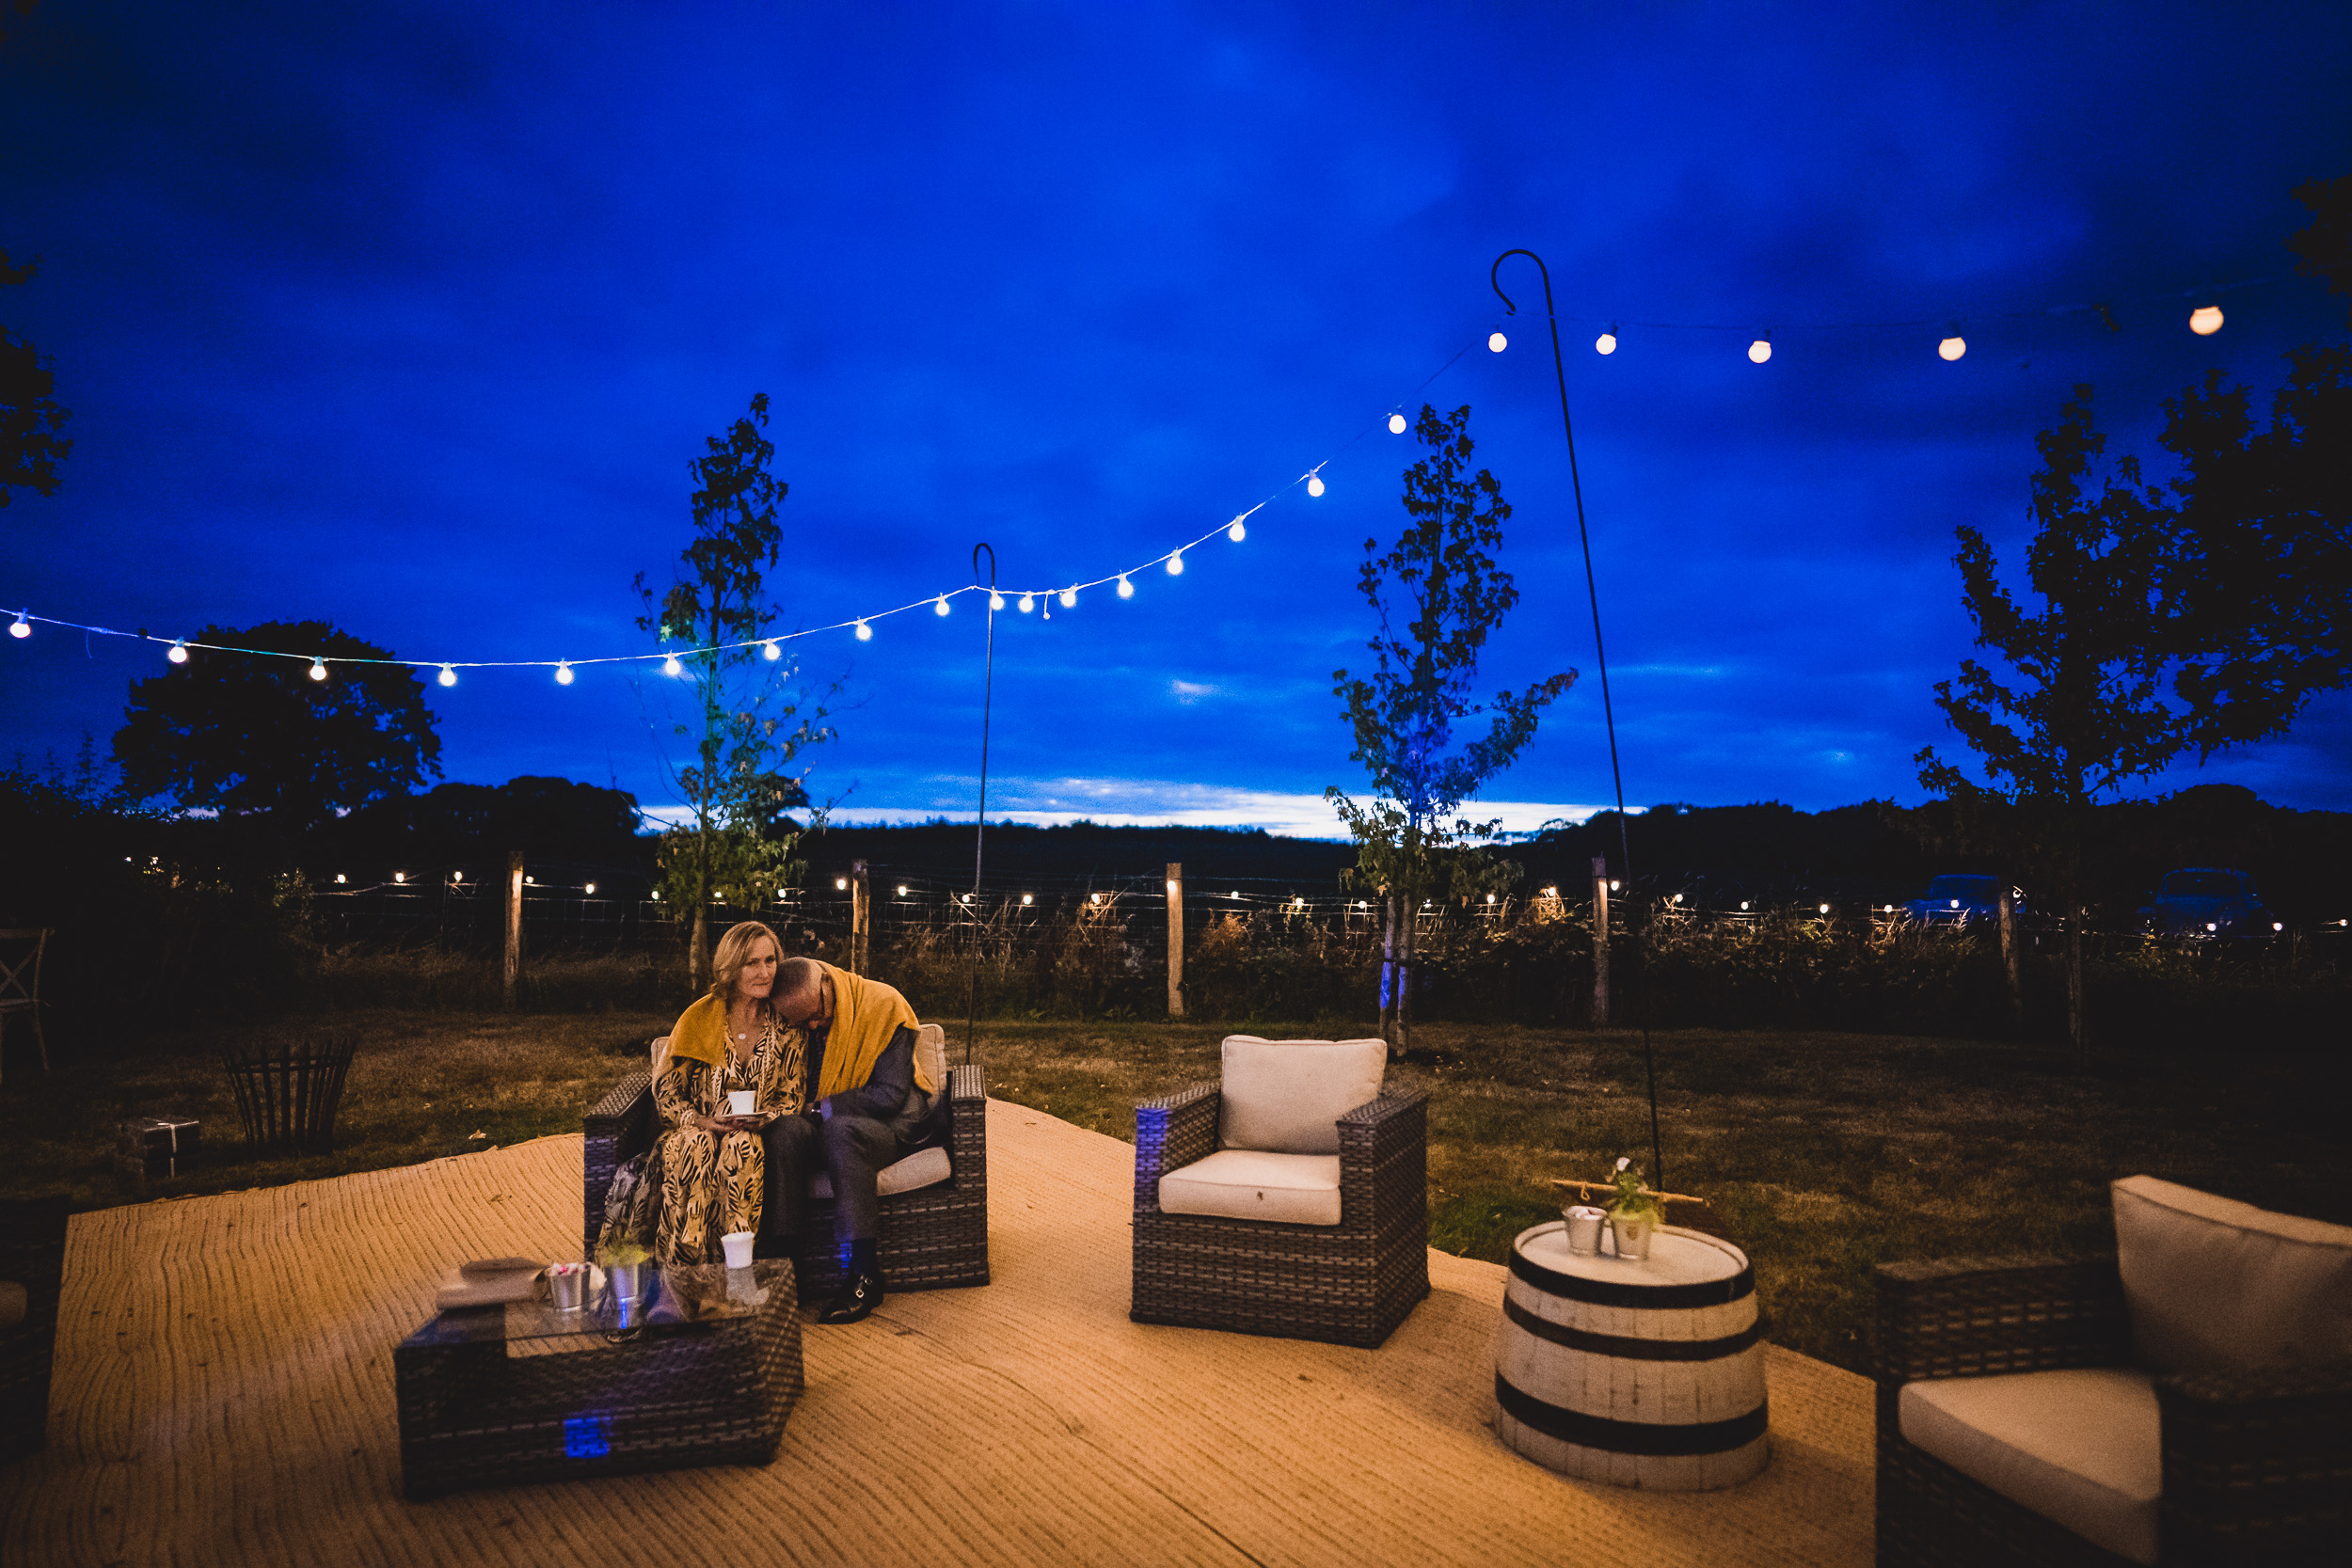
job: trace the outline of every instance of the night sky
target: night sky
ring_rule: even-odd
[[[1630,803],[1919,800],[1914,752],[1964,752],[1931,699],[1970,648],[1951,532],[1970,522],[2019,558],[2035,436],[2087,380],[2116,447],[2155,458],[2161,402],[2217,365],[2268,395],[2290,346],[2342,331],[2344,311],[2280,245],[2307,218],[2291,187],[2352,170],[2352,11],[2342,6],[1108,5],[145,6],[44,1],[0,50],[0,245],[43,273],[0,296],[0,319],[54,356],[74,446],[60,492],[0,510],[0,602],[59,620],[188,636],[204,625],[319,618],[419,661],[580,658],[645,652],[631,577],[665,578],[690,534],[688,463],[762,390],[771,397],[788,552],[771,580],[789,622],[824,626],[967,584],[974,542],[991,542],[1008,587],[1045,589],[1139,566],[1263,500],[1247,531],[1063,610],[996,617],[990,816],[1336,828],[1319,791],[1361,784],[1329,686],[1372,628],[1353,583],[1364,539],[1398,531],[1398,474],[1420,451],[1387,415],[1469,404],[1479,452],[1516,509],[1502,553],[1524,597],[1485,659],[1483,688],[1584,673],[1488,801],[1520,829],[1612,798],[1592,631],[1536,271],[1509,262],[1510,321],[1486,278],[1500,251],[1527,245],[1550,264]],[[797,642],[804,676],[844,684],[810,783],[863,818],[970,814],[976,802],[985,614],[970,594],[944,621],[926,608]],[[560,689],[546,670],[472,671],[431,694],[452,781],[559,774],[675,802],[662,760],[674,686],[648,666],[595,666]],[[166,669],[159,647],[49,627],[0,644],[0,763],[107,742],[132,680]],[[2280,805],[2352,809],[2352,698],[2311,707],[2291,736],[2143,786],[2237,782]],[[2209,340],[2185,325],[2209,302],[2228,320]]]

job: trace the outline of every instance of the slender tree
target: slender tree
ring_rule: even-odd
[[[1490,471],[1469,472],[1468,406],[1442,417],[1424,404],[1415,433],[1429,452],[1402,477],[1407,525],[1386,554],[1368,538],[1358,583],[1379,626],[1367,645],[1376,661],[1367,676],[1334,671],[1334,688],[1356,742],[1351,754],[1370,774],[1372,796],[1360,804],[1336,785],[1326,791],[1359,845],[1356,879],[1378,891],[1383,901],[1382,1031],[1394,1050],[1406,1043],[1409,1029],[1408,982],[1418,911],[1426,898],[1460,898],[1510,882],[1518,868],[1496,861],[1477,842],[1495,830],[1454,816],[1488,780],[1507,768],[1535,733],[1540,712],[1574,683],[1572,670],[1482,703],[1472,695],[1478,659],[1487,638],[1519,599],[1515,581],[1493,559],[1511,511]],[[1491,716],[1483,734],[1456,748],[1456,724]]]
[[[794,686],[799,662],[778,643],[758,641],[782,619],[782,611],[766,594],[762,569],[776,565],[784,540],[776,511],[789,487],[771,472],[775,448],[765,436],[770,399],[760,392],[724,436],[706,437],[706,453],[691,462],[694,538],[681,554],[682,572],[658,595],[641,572],[634,582],[645,610],[638,625],[668,642],[688,644],[679,661],[693,696],[693,720],[672,724],[674,736],[691,742],[693,760],[674,771],[673,782],[693,813],[691,822],[663,835],[659,858],[670,901],[691,909],[691,963],[697,986],[707,981],[710,946],[708,907],[716,900],[751,908],[772,899],[800,871],[791,854],[799,833],[780,813],[806,800],[798,754],[833,736],[824,705],[838,686],[814,697]]]
[[[1964,604],[1978,627],[1975,645],[1994,650],[2008,668],[2007,679],[1973,658],[1963,660],[1958,680],[1937,683],[1936,705],[1978,756],[1991,785],[1979,786],[1927,747],[1916,755],[1923,786],[1972,804],[2005,799],[2027,825],[2066,918],[2070,1034],[2078,1046],[2085,1042],[2081,942],[2086,816],[2095,798],[2164,768],[2190,740],[2192,722],[2165,698],[2170,638],[2161,606],[2171,525],[2160,493],[2144,486],[2136,458],[2122,456],[2104,476],[2095,472],[2106,440],[2092,425],[2091,388],[2085,384],[2062,406],[2060,423],[2036,439],[2044,466],[2030,483],[2035,536],[2026,552],[2026,575],[2041,610],[2027,609],[1997,579],[1994,554],[1979,531],[1958,529]]]

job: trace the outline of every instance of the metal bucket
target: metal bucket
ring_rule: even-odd
[[[654,1270],[650,1262],[605,1266],[606,1301],[612,1328],[629,1329],[641,1326],[644,1314],[649,1305]]]

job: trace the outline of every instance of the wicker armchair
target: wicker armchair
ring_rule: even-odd
[[[882,1196],[878,1262],[891,1291],[988,1284],[986,1101],[982,1069],[968,1063],[948,1071],[946,1149],[953,1172],[946,1181]],[[591,1255],[603,1224],[605,1200],[617,1166],[651,1147],[660,1125],[648,1072],[632,1073],[584,1115],[583,1256]],[[833,1199],[820,1194],[813,1201],[793,1259],[800,1294],[803,1299],[834,1292],[845,1282],[832,1234]]]
[[[0,1331],[0,1462],[40,1449],[44,1445],[55,1344],[59,1314],[68,1219],[68,1198],[62,1197],[0,1201],[0,1279],[21,1285],[25,1291],[24,1317]]]
[[[1204,1081],[1136,1106],[1136,1159],[1133,1226],[1133,1321],[1377,1347],[1427,1293],[1426,1097],[1419,1091],[1383,1095],[1337,1118],[1342,1220],[1335,1227],[1163,1212],[1159,1206],[1160,1178],[1212,1154],[1217,1148],[1220,1083]]]
[[[1883,1568],[2022,1564],[2120,1568],[2131,1560],[2109,1552],[1951,1467],[1903,1439],[1898,1419],[1900,1389],[1915,1381],[2131,1364],[2129,1330],[2116,1259],[2106,1256],[2070,1261],[2039,1257],[1884,1263],[1877,1269],[1877,1560]],[[2352,1524],[2352,1362],[2312,1370],[2159,1377],[2155,1383],[2161,1434],[2160,1561],[2167,1564],[2343,1562]]]

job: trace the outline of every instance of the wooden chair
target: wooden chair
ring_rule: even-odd
[[[44,1071],[51,1069],[40,1016],[40,984],[41,965],[50,928],[0,928],[0,1062],[4,1062],[7,1023],[11,1015],[22,1011],[29,1016],[40,1050]]]

